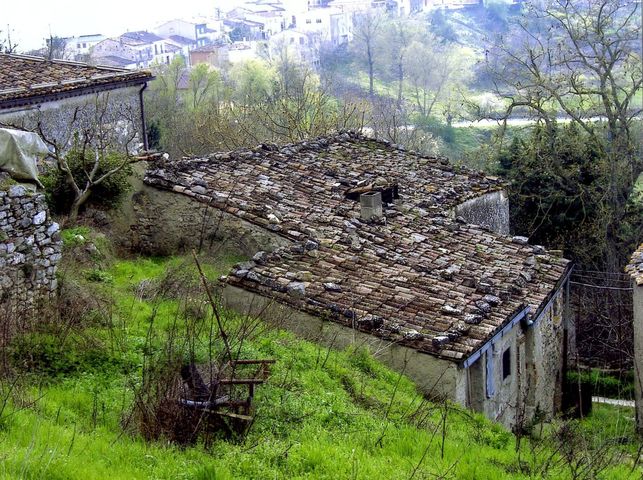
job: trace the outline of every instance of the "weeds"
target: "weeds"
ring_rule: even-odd
[[[0,478],[130,479],[135,478],[382,478],[474,478],[478,479],[567,478],[627,479],[641,476],[633,460],[636,450],[618,446],[619,456],[610,456],[600,461],[590,460],[598,452],[615,450],[605,441],[578,443],[575,438],[600,429],[614,418],[613,412],[592,415],[597,425],[582,422],[576,427],[542,429],[539,440],[524,439],[517,453],[515,436],[498,426],[453,404],[429,401],[417,392],[408,378],[383,368],[364,348],[341,352],[299,339],[275,327],[283,320],[264,307],[254,304],[252,312],[264,315],[267,321],[220,309],[220,321],[229,339],[229,352],[220,336],[212,306],[203,289],[203,276],[217,308],[217,271],[203,262],[201,278],[191,259],[145,259],[115,262],[104,270],[114,282],[90,282],[81,274],[72,281],[63,277],[61,289],[68,288],[67,299],[59,304],[66,314],[40,318],[38,328],[32,325],[23,339],[12,339],[12,345],[21,345],[21,354],[4,356],[13,373],[0,383]],[[177,407],[176,397],[181,395],[180,368],[188,361],[198,365],[206,382],[217,379],[229,358],[277,358],[271,381],[257,391],[255,421],[247,436],[230,443],[214,432],[224,430],[223,425],[205,426],[203,417]]]

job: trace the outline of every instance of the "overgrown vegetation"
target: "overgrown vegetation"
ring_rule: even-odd
[[[41,319],[2,351],[9,367],[0,383],[0,443],[2,447],[1,478],[126,478],[231,478],[459,478],[494,479],[535,478],[636,478],[642,472],[635,463],[633,421],[623,414],[615,433],[624,445],[610,446],[607,435],[596,433],[601,422],[612,422],[608,414],[593,418],[594,426],[560,424],[541,434],[541,440],[522,439],[519,445],[510,432],[454,405],[427,403],[408,379],[383,367],[367,352],[358,348],[340,352],[298,338],[280,329],[278,319],[253,320],[232,311],[221,311],[233,350],[240,358],[276,358],[271,380],[256,392],[256,419],[246,437],[231,441],[214,436],[181,448],[168,442],[168,433],[150,436],[141,430],[133,407],[142,397],[152,402],[157,396],[140,397],[147,372],[158,371],[169,358],[187,356],[204,363],[222,349],[221,339],[210,330],[211,312],[205,304],[191,258],[118,260],[103,251],[100,262],[83,254],[89,244],[100,245],[102,236],[85,229],[65,232],[67,261],[61,282],[69,287],[66,303],[67,320],[49,323]],[[227,259],[203,265],[213,288],[218,274],[238,259]],[[89,270],[100,271],[113,282],[90,282],[83,273]],[[594,430],[591,442],[583,435],[586,427]],[[588,475],[573,477],[579,467]],[[574,451],[562,448],[573,441]]]
[[[635,383],[634,371],[629,371],[622,375],[619,371],[611,372],[606,372],[599,369],[588,369],[590,370],[575,371],[569,372],[568,379],[572,384],[585,383],[592,385],[594,395],[611,398],[620,399],[626,399],[630,400],[634,399]]]
[[[601,140],[588,135],[573,124],[558,126],[539,126],[526,138],[515,137],[510,145],[496,157],[500,173],[512,181],[509,189],[512,221],[515,232],[530,237],[533,243],[546,245],[552,248],[563,250],[565,255],[583,268],[602,271],[608,263],[609,249],[607,243],[615,244],[620,255],[618,263],[623,264],[629,255],[643,239],[643,205],[632,202],[619,214],[624,220],[617,226],[616,237],[606,238],[606,223],[613,214],[612,207],[604,202],[607,183],[606,177],[612,174]]]
[[[132,173],[131,166],[126,160],[123,155],[117,152],[105,152],[98,163],[94,174],[98,179],[116,168],[116,172],[105,177],[103,181],[91,187],[91,194],[84,203],[82,207],[113,208],[118,206],[123,196],[130,188],[127,178]],[[39,178],[45,187],[49,206],[53,213],[64,214],[70,212],[75,199],[75,192],[65,172],[58,169],[52,168]],[[94,168],[94,152],[72,149],[66,154],[65,159],[76,184],[83,184],[87,181],[88,172]]]

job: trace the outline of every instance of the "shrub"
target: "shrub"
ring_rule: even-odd
[[[612,398],[619,398],[630,399],[634,398],[634,375],[633,371],[629,371],[618,377],[597,369],[593,369],[589,371],[573,372],[569,372],[567,376],[568,381],[572,383],[589,383],[593,385],[594,395]]]
[[[40,374],[51,378],[84,372],[102,372],[114,368],[121,369],[126,366],[124,361],[116,356],[102,343],[96,339],[82,336],[74,333],[64,338],[54,333],[46,332],[33,332],[16,337],[9,348],[11,361],[15,368],[25,371]]]
[[[85,205],[105,209],[113,208],[119,205],[124,195],[131,188],[127,178],[133,172],[129,165],[118,172],[108,177],[101,183],[92,187],[92,193]],[[69,212],[75,196],[71,186],[67,182],[65,174],[56,169],[51,169],[45,175],[41,176],[41,180],[46,189],[47,199],[50,209],[57,214],[63,214]],[[93,152],[86,152],[84,156],[79,149],[72,149],[67,155],[66,159],[77,185],[85,185],[87,176],[86,171],[91,169],[94,163]],[[109,152],[100,160],[96,178],[121,165],[124,159],[123,154],[115,152]]]

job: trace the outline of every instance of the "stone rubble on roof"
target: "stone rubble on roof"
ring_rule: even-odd
[[[293,245],[270,252],[259,252],[251,261],[236,265],[227,279],[229,284],[267,295],[301,309],[443,358],[460,361],[474,352],[525,306],[530,306],[533,314],[546,303],[566,270],[567,260],[549,255],[542,247],[529,245],[524,237],[508,238],[451,216],[451,209],[462,202],[503,188],[502,182],[479,172],[453,166],[444,159],[425,156],[352,133],[345,132],[329,138],[278,147],[266,144],[250,149],[161,164],[147,173],[145,182],[186,195],[293,240]],[[350,191],[387,188],[396,185],[400,199],[385,205],[383,220],[365,222],[360,219],[359,197],[352,201]]]

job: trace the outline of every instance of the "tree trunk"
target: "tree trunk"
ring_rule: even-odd
[[[69,219],[72,224],[76,224],[80,208],[85,204],[91,193],[91,189],[86,189],[78,195],[75,198],[70,208],[69,215]]]

